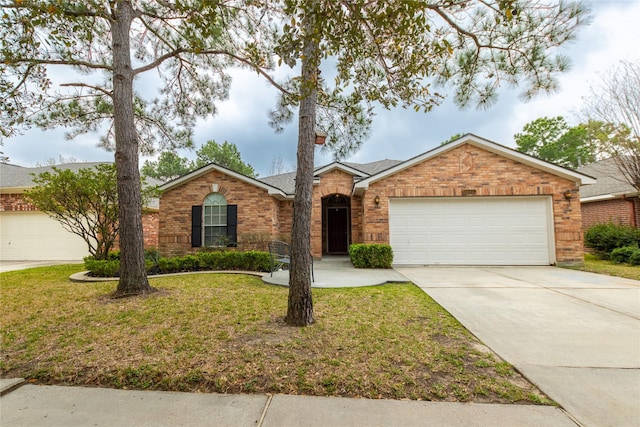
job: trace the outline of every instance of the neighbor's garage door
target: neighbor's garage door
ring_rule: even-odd
[[[58,222],[52,219],[45,214],[38,212],[0,212],[0,260],[6,261],[13,260],[63,260],[82,261],[83,257],[88,255],[87,245],[82,238],[65,230]]]
[[[390,243],[394,252],[394,264],[414,265],[448,264],[453,265],[549,265],[553,259],[553,238],[550,199],[546,197],[476,197],[472,198],[408,198],[390,199]]]

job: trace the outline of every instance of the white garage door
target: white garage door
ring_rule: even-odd
[[[408,198],[390,199],[390,243],[394,251],[394,264],[405,265],[548,265],[554,262],[551,202],[549,197],[477,197],[473,198]]]
[[[87,245],[82,238],[65,230],[58,222],[52,219],[45,214],[38,212],[0,212],[0,260],[6,261],[13,260],[59,260],[82,261],[83,257],[88,255]]]

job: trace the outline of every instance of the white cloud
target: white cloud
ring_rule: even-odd
[[[542,116],[562,115],[571,120],[590,84],[596,81],[598,73],[605,72],[621,60],[640,59],[640,27],[636,21],[640,14],[640,1],[593,1],[594,22],[579,34],[578,39],[565,49],[573,63],[573,69],[560,77],[561,91],[550,96],[542,96],[528,103],[519,100],[517,88],[503,91],[497,103],[487,111],[459,110],[448,100],[428,114],[416,113],[412,109],[377,110],[369,140],[348,161],[367,162],[386,158],[407,159],[437,146],[453,134],[470,132],[503,144],[513,146],[513,135],[521,130],[525,124]],[[295,165],[297,138],[297,122],[291,123],[282,134],[276,134],[268,125],[267,113],[275,105],[276,92],[254,73],[242,70],[235,73],[229,100],[219,103],[219,114],[213,118],[201,121],[195,130],[195,144],[199,145],[211,139],[233,142],[238,146],[244,160],[253,165],[261,176],[268,174],[271,161],[280,155],[287,164]],[[113,154],[95,147],[97,136],[85,135],[74,141],[65,141],[61,131],[40,132],[31,130],[27,135],[5,141],[4,151],[15,164],[29,165],[62,155],[83,160],[112,160]],[[317,150],[316,155],[317,165],[331,161],[331,155]]]

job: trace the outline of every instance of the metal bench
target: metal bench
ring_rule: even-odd
[[[281,241],[272,241],[268,243],[268,248],[271,259],[271,263],[270,274],[272,278],[273,272],[282,268],[288,267],[290,263],[290,246],[288,243]],[[313,261],[313,257],[311,257],[311,269],[312,281],[314,281]]]

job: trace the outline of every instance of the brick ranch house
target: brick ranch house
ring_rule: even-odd
[[[610,223],[632,226],[636,228],[640,227],[640,193],[627,182],[617,167],[613,158],[609,158],[591,164],[578,169],[579,172],[595,177],[598,182],[594,185],[588,185],[581,187],[581,198],[583,225],[584,230],[595,224]]]
[[[0,261],[48,260],[79,261],[89,254],[86,242],[80,237],[68,231],[57,221],[51,218],[26,201],[21,193],[34,186],[33,176],[45,172],[53,172],[52,166],[38,167],[24,167],[0,162]],[[143,229],[146,247],[158,247],[158,203],[157,199],[145,207],[143,217]],[[54,166],[59,169],[70,169],[75,172],[83,169],[92,168],[105,162],[87,162],[85,163],[67,163]]]
[[[536,265],[575,264],[583,262],[583,237],[579,190],[581,185],[594,184],[595,180],[589,176],[535,158],[468,133],[452,142],[405,161],[384,160],[365,164],[335,162],[315,169],[311,231],[311,250],[314,257],[347,253],[350,243],[388,243],[394,249],[394,265]],[[210,164],[161,186],[158,247],[162,254],[181,254],[196,251],[205,246],[242,245],[260,236],[270,240],[290,235],[293,209],[294,173],[252,179],[214,164]]]

